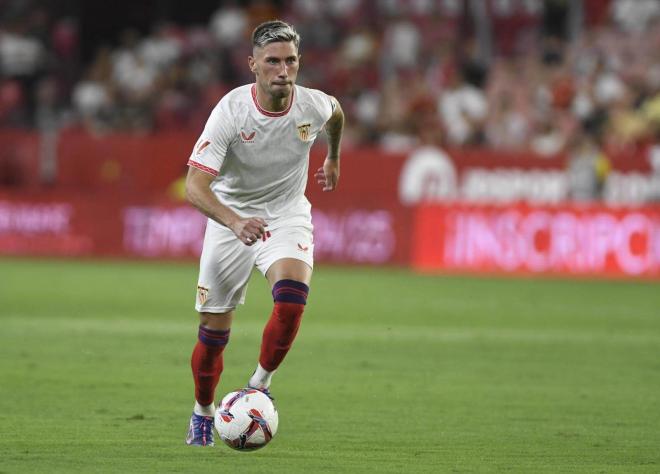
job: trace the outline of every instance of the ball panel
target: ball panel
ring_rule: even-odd
[[[242,450],[253,450],[261,448],[270,442],[277,431],[278,425],[278,413],[270,398],[258,390],[251,389],[229,392],[222,400],[216,411],[215,418],[215,427],[223,442],[233,449]]]

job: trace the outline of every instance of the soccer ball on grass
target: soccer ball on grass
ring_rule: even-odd
[[[259,390],[253,389],[243,389],[243,390],[231,392],[226,395],[216,410],[214,422],[217,431],[222,441],[233,449],[246,451],[259,449],[268,444],[276,433],[278,426],[278,413],[270,398]]]

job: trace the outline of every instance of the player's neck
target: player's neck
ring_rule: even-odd
[[[281,98],[275,98],[257,86],[256,89],[256,98],[259,106],[263,109],[269,112],[279,113],[285,111],[289,106],[292,99],[292,94]]]

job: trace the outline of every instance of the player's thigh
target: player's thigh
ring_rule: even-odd
[[[204,244],[200,261],[200,268],[197,291],[196,310],[201,313],[228,313],[244,302],[248,281],[255,262],[254,250],[240,242],[230,230],[209,224],[205,236]]]
[[[304,227],[282,227],[273,231],[270,238],[259,248],[256,261],[257,268],[267,277],[271,286],[276,282],[282,279],[291,279],[302,282],[308,285],[311,279],[314,261],[313,256],[313,241],[311,229]]]
[[[312,274],[312,268],[306,263],[304,261],[292,258],[281,258],[277,260],[270,266],[265,275],[271,287],[277,282],[284,279],[298,281],[309,285]]]

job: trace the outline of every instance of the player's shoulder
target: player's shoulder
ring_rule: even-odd
[[[238,87],[225,94],[218,102],[211,113],[209,119],[209,123],[213,126],[220,123],[227,125],[232,125],[236,121],[237,117],[243,116],[249,112],[250,84]]]
[[[310,108],[316,110],[326,121],[334,107],[334,98],[321,90],[303,87],[303,86],[296,85],[296,99],[300,107],[305,108]]]
[[[303,87],[305,86],[296,85],[296,92],[298,101],[302,103],[308,102],[315,103],[320,101],[325,102],[331,100],[331,96],[320,90],[311,88]]]
[[[253,85],[248,83],[247,85],[240,86],[233,89],[224,95],[220,100],[218,104],[220,106],[225,106],[230,108],[243,107],[250,104],[252,99],[252,94],[251,90]]]

